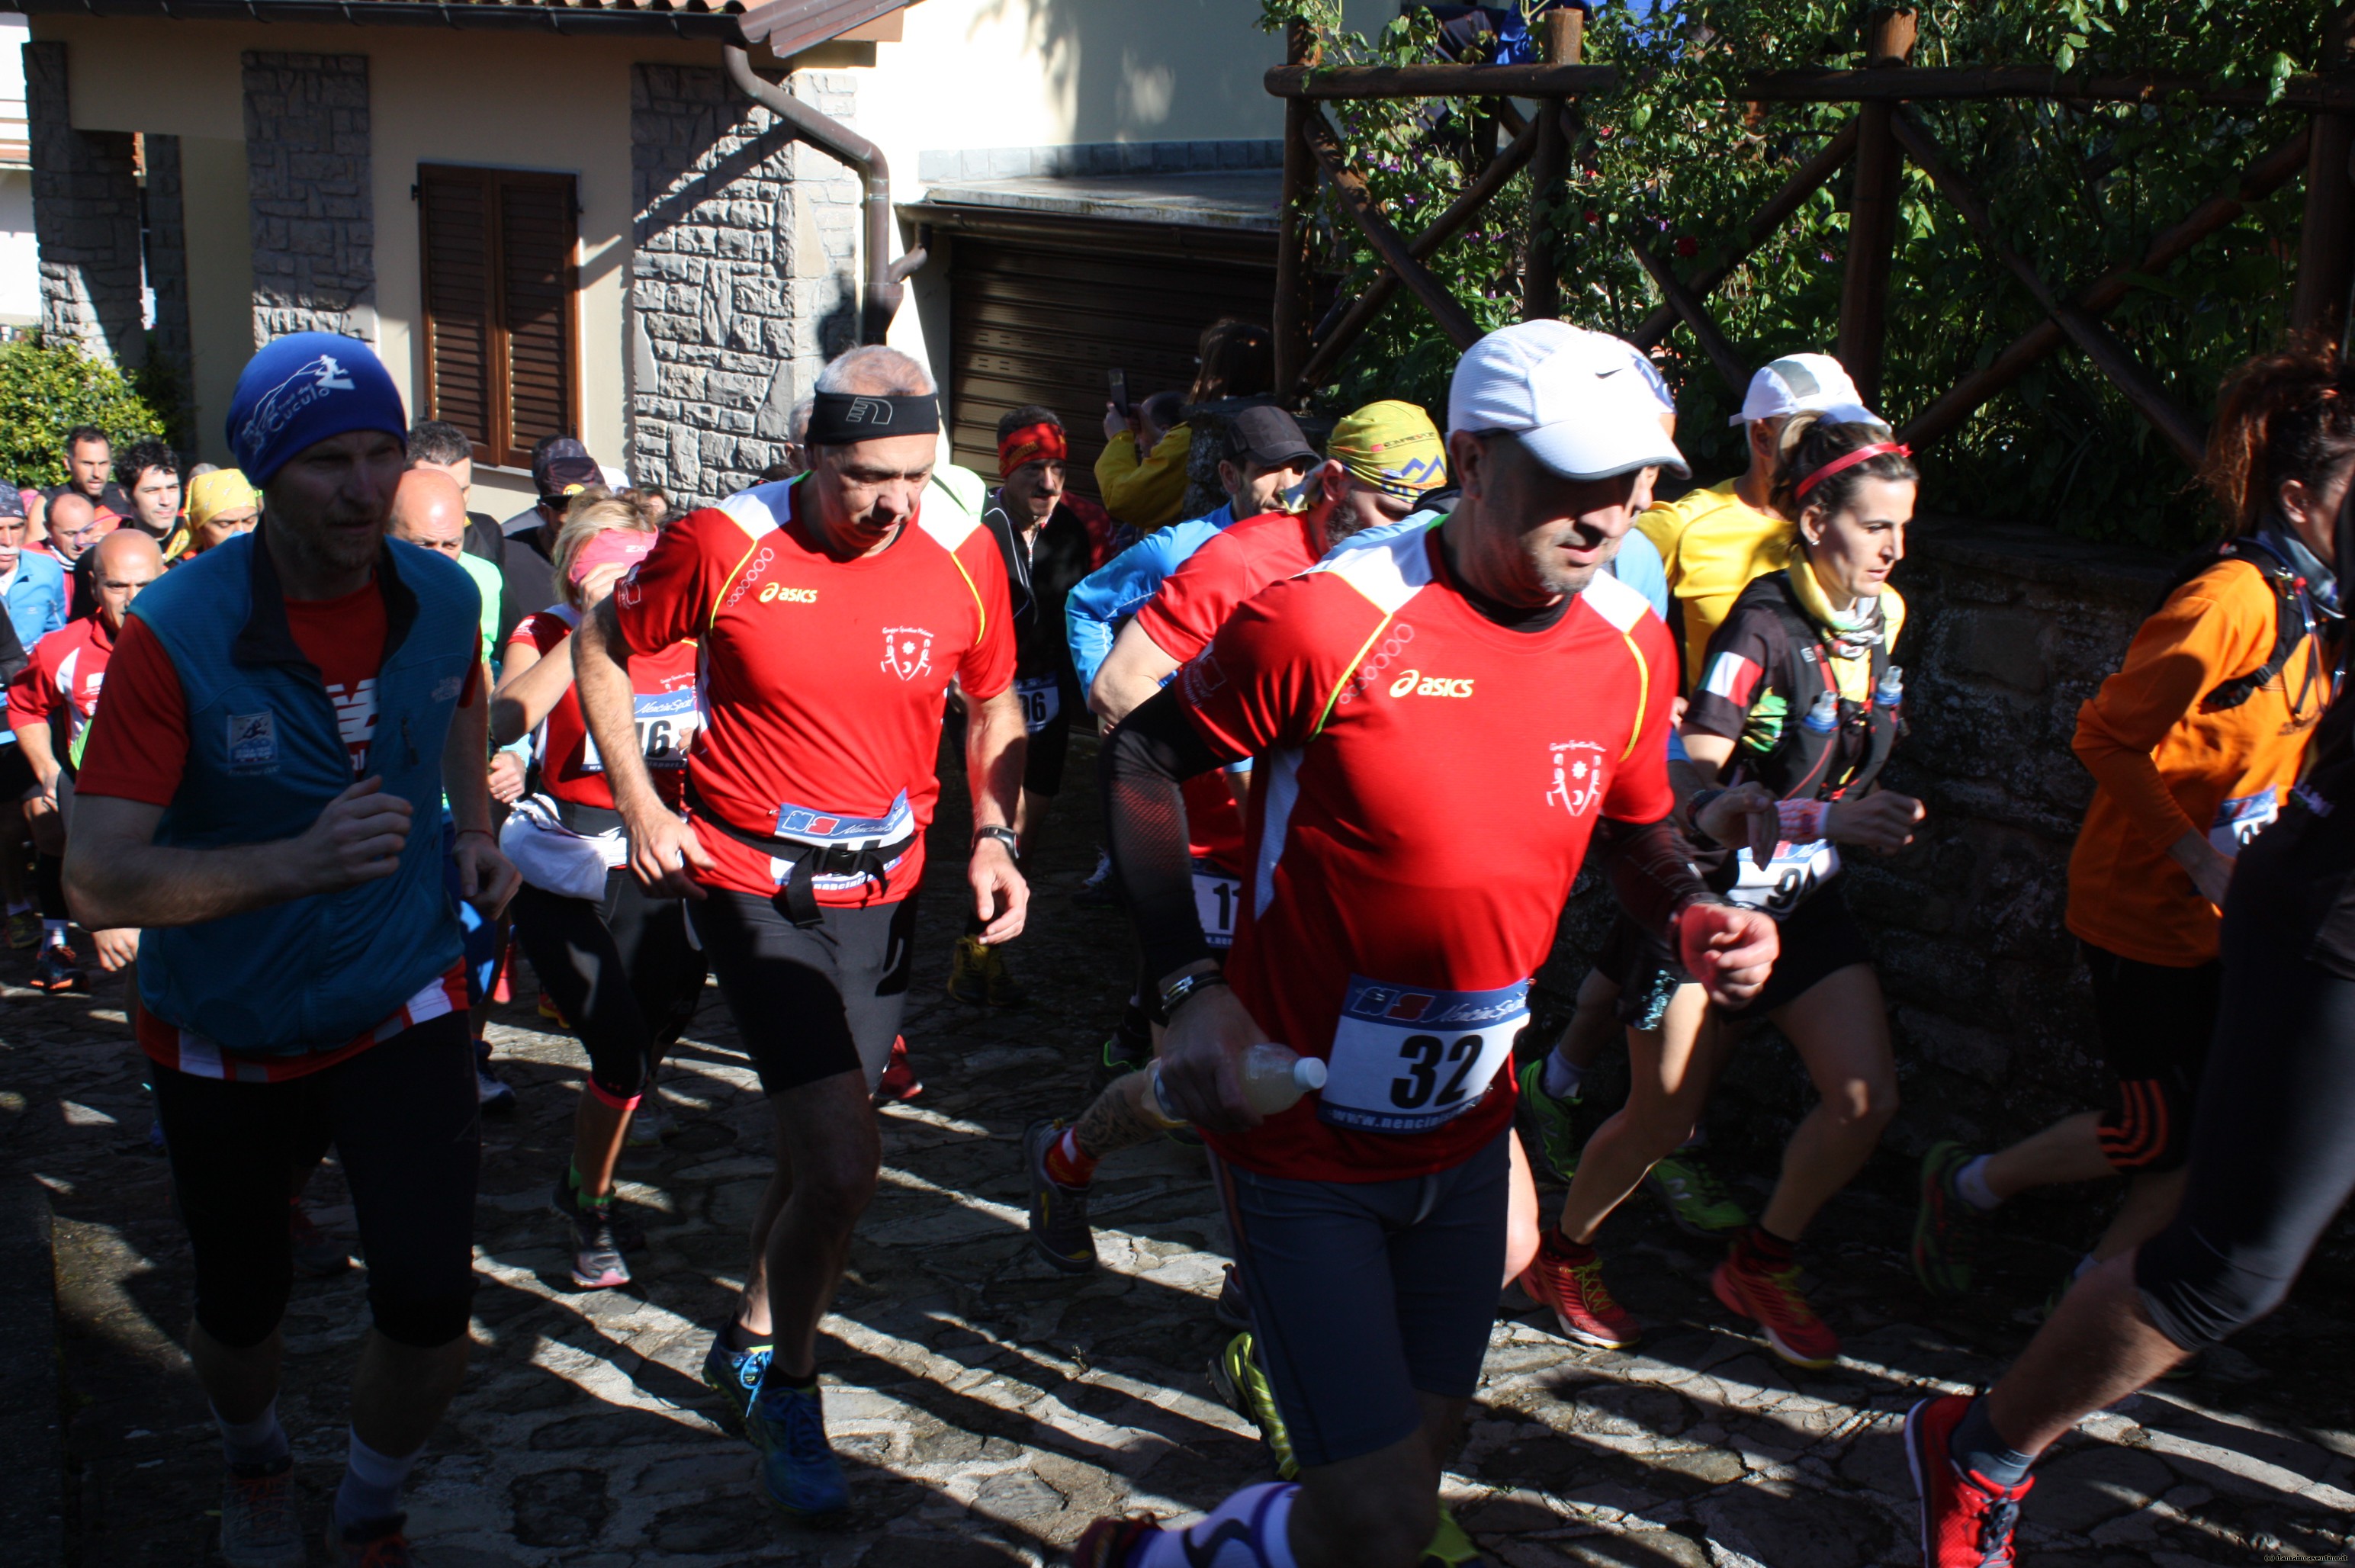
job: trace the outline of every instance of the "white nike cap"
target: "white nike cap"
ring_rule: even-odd
[[[1641,353],[1619,338],[1542,318],[1490,332],[1463,356],[1453,376],[1449,402],[1449,432],[1511,432],[1538,462],[1562,477],[1582,480],[1612,477],[1655,466],[1689,477],[1689,467],[1659,421],[1674,406]]]
[[[1885,421],[1864,407],[1858,388],[1839,362],[1828,355],[1808,352],[1782,357],[1756,371],[1749,383],[1741,413],[1729,419],[1729,427],[1803,412],[1821,412],[1842,421],[1885,425]]]

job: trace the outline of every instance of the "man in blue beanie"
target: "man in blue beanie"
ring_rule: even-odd
[[[354,1384],[347,1466],[325,1532],[336,1568],[408,1568],[401,1484],[464,1374],[472,1286],[471,1234],[480,1144],[458,916],[444,889],[438,805],[444,792],[456,822],[460,895],[496,916],[517,882],[490,834],[476,590],[451,560],[383,535],[404,459],[405,410],[389,375],[365,343],[314,332],[280,338],[254,357],[239,381],[228,423],[240,467],[264,493],[261,526],[187,562],[139,596],[108,668],[107,707],[88,735],[64,869],[69,900],[90,927],[140,927],[138,1039],[153,1062],[157,1105],[196,1272],[196,1306],[188,1349],[222,1435],[228,1466],[219,1552],[234,1568],[294,1568],[307,1561],[275,1399],[292,1266],[285,1180],[312,1125],[332,1129],[357,1210],[374,1324]]]

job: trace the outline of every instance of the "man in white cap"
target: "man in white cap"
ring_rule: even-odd
[[[1777,951],[1772,922],[1715,900],[1690,871],[1666,773],[1672,642],[1638,595],[1605,572],[1655,469],[1685,467],[1620,347],[1555,321],[1534,321],[1491,333],[1465,356],[1451,384],[1448,455],[1462,497],[1439,525],[1345,553],[1266,589],[1233,613],[1169,686],[1136,708],[1106,741],[1103,763],[1109,848],[1169,1025],[1157,1071],[1163,1104],[1202,1131],[1221,1185],[1256,1330],[1300,1477],[1247,1488],[1183,1531],[1142,1519],[1097,1520],[1076,1548],[1078,1568],[1403,1568],[1476,1555],[1438,1506],[1438,1481],[1484,1358],[1507,1246],[1511,1045],[1564,899],[1598,833],[1623,902],[1721,997],[1754,994]],[[1223,970],[1210,956],[1191,886],[1181,783],[1243,757],[1256,757],[1242,913]],[[1321,1089],[1269,1115],[1243,1090],[1246,1052],[1272,1040],[1325,1065]]]

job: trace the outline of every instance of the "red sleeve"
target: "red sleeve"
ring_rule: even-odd
[[[185,699],[169,656],[144,623],[134,616],[127,619],[107,667],[102,699],[87,735],[76,786],[78,795],[123,798],[159,806],[169,805],[184,773],[189,743]]]
[[[1331,650],[1358,650],[1369,629],[1359,613],[1357,624],[1347,624],[1345,595],[1369,613],[1371,607],[1353,591],[1331,577],[1303,577],[1273,584],[1232,613],[1217,631],[1215,640],[1179,672],[1176,683],[1195,726],[1224,761],[1235,761],[1306,741],[1318,729],[1347,670]]]
[[[59,694],[51,663],[42,653],[41,645],[49,639],[45,637],[37,642],[28,661],[9,682],[6,695],[7,720],[11,730],[46,728],[57,709]]]
[[[1603,816],[1623,822],[1646,825],[1669,817],[1675,810],[1675,795],[1668,778],[1667,751],[1678,673],[1677,644],[1656,616],[1645,615],[1632,634],[1643,669],[1644,709],[1629,742],[1631,748],[1614,768],[1602,808]]]
[[[960,661],[957,677],[964,690],[977,700],[986,700],[1005,691],[1013,682],[1018,651],[1014,633],[1010,594],[1004,562],[994,536],[986,528],[976,529],[956,553],[982,605],[982,633]]]
[[[752,554],[756,539],[732,518],[716,508],[700,508],[662,531],[653,550],[617,582],[613,595],[624,644],[633,655],[651,654],[706,632],[728,581]]]
[[[571,627],[560,617],[544,611],[525,616],[509,635],[506,645],[511,649],[519,645],[528,645],[538,656],[544,656],[570,635]]]
[[[1209,644],[1241,600],[1240,548],[1228,542],[1230,535],[1223,533],[1204,543],[1163,582],[1156,596],[1138,612],[1135,619],[1155,644],[1181,663],[1191,659]]]
[[[1092,572],[1107,563],[1117,551],[1114,548],[1116,525],[1101,506],[1084,497],[1066,494],[1064,502],[1082,522],[1090,542],[1088,571]]]

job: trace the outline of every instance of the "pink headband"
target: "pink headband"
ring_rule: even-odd
[[[1802,499],[1822,481],[1879,455],[1891,453],[1911,457],[1911,446],[1891,442],[1873,443],[1849,452],[1825,464],[1809,475],[1796,485],[1793,493],[1794,500]]]

